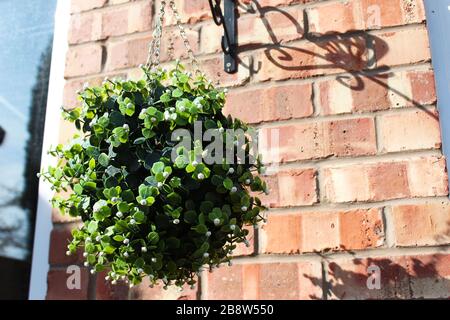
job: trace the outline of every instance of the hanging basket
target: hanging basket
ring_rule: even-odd
[[[74,217],[81,217],[84,225],[72,231],[73,239],[66,254],[74,254],[79,247],[84,247],[85,264],[94,273],[109,269],[107,279],[114,283],[123,279],[132,286],[141,282],[146,275],[154,285],[161,279],[165,285],[195,285],[197,275],[205,265],[213,267],[230,260],[237,243],[248,243],[246,225],[254,225],[262,220],[261,212],[264,208],[254,193],[266,191],[265,183],[256,175],[263,169],[259,157],[252,154],[252,140],[245,124],[222,113],[225,100],[225,91],[214,88],[201,72],[191,75],[178,61],[172,70],[166,71],[157,67],[153,57],[159,56],[159,40],[157,36],[151,46],[149,64],[143,68],[145,79],[138,81],[105,81],[101,87],[87,88],[80,93],[83,106],[64,112],[65,118],[73,122],[80,131],[66,146],[60,145],[49,152],[60,159],[56,167],[51,167],[41,175],[58,192],[69,190],[69,197],[55,196],[52,201],[53,206]],[[209,142],[203,139],[205,133],[209,135]],[[155,31],[161,32],[161,21]]]

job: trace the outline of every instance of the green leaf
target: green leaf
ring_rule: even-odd
[[[223,185],[227,190],[231,190],[233,186],[233,181],[229,178],[228,177],[223,181]]]
[[[114,240],[118,242],[123,242],[125,238],[121,235],[116,235],[113,237],[113,241]]]
[[[177,88],[172,92],[172,97],[177,98],[181,98],[179,97],[183,96],[183,91],[181,89]]]
[[[90,222],[89,223],[87,229],[90,234],[91,234],[97,231],[98,227],[98,222],[96,221],[92,221]]]
[[[156,174],[161,173],[165,170],[164,169],[165,166],[163,162],[157,162],[153,164],[152,169],[152,173],[156,175]]]
[[[174,192],[171,192],[167,197],[167,199],[170,204],[175,206],[181,204],[181,200],[182,200],[181,196]]]
[[[108,156],[108,155],[104,154],[106,153],[101,153],[99,156],[98,160],[100,165],[104,167],[107,167],[109,164],[109,160],[110,160]]]
[[[159,239],[159,234],[157,232],[153,232],[153,231],[148,234],[147,239],[151,242],[149,243],[154,244],[158,243]]]
[[[133,216],[133,217],[138,223],[142,223],[145,222],[146,218],[144,212],[140,211],[136,212]]]
[[[200,234],[205,234],[208,230],[208,229],[204,224],[200,224],[192,228],[195,231]]]
[[[79,195],[81,195],[83,191],[83,187],[79,184],[75,184],[73,188],[74,192]]]

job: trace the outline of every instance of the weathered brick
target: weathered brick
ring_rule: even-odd
[[[311,32],[323,34],[338,33],[345,33],[350,31],[359,30],[378,29],[383,27],[387,27],[422,22],[425,18],[421,0],[410,0],[406,1],[402,0],[356,0],[344,2],[330,3],[326,5],[313,7],[307,10],[309,21],[309,27]]]
[[[91,12],[87,13],[81,14],[76,14],[71,16],[68,38],[68,42],[71,44],[77,44],[86,42],[95,41],[101,39],[102,30],[102,14],[98,12]]]
[[[88,299],[88,295],[89,273],[86,268],[80,268],[78,274],[78,271],[73,272],[73,270],[68,270],[65,268],[58,269],[52,269],[48,272],[47,281],[47,291],[46,300],[84,300]],[[77,276],[80,276],[79,288],[73,286],[73,289],[69,289],[68,283],[72,286],[76,282],[72,280]]]
[[[226,300],[235,299],[245,299],[252,300],[256,299],[267,300],[286,299],[286,300],[309,299],[316,299],[322,297],[322,290],[320,282],[316,285],[311,282],[310,278],[321,278],[321,266],[320,262],[314,261],[309,262],[287,263],[253,264],[235,265],[232,267],[221,267],[208,274],[207,289],[205,293],[207,299],[222,299]]]
[[[347,250],[358,250],[377,247],[381,246],[384,242],[383,224],[380,209],[375,208],[367,210],[359,210],[336,212],[312,212],[279,214],[275,213],[269,214],[267,224],[262,227],[261,240],[263,253],[296,253],[330,251]]]
[[[106,271],[97,274],[96,280],[96,293],[95,300],[126,300],[128,297],[128,290],[129,292],[128,286],[124,282],[120,282],[113,286],[110,281],[105,280],[105,276],[108,275]]]
[[[324,191],[325,199],[331,202],[350,202],[379,201],[393,199],[415,197],[440,196],[448,195],[447,176],[445,168],[445,159],[436,157],[425,157],[397,161],[363,164],[348,165],[330,168],[325,168],[323,172],[324,180]]]
[[[280,48],[268,48],[255,54],[255,64],[260,66],[255,72],[254,76],[257,81],[278,80],[301,78],[307,78],[321,75],[338,73],[347,71],[360,71],[367,67],[367,57],[366,40],[361,36],[353,36],[349,37],[340,37],[334,40],[303,41],[287,46]]]
[[[438,115],[436,111],[432,110],[421,110],[404,113],[406,112],[380,116],[378,122],[380,133],[379,137],[383,152],[394,152],[407,150],[430,149],[439,149],[441,146],[441,135]]]
[[[423,25],[418,27],[405,29],[397,31],[387,32],[381,34],[377,34],[377,41],[375,41],[375,54],[378,67],[387,66],[391,66],[407,64],[412,64],[422,62],[429,61],[431,57],[429,40],[426,28]],[[414,42],[414,50],[411,51],[410,44]]]
[[[321,106],[321,114],[326,115],[376,111],[394,108],[430,105],[436,103],[436,97],[433,73],[428,70],[424,71],[412,71],[386,74],[385,73],[368,76],[359,76],[339,77],[335,79],[324,81],[318,84],[319,98]]]
[[[386,257],[362,259],[336,259],[329,263],[328,268],[328,289],[329,298],[336,299],[395,299],[446,298],[450,297],[450,272],[448,266],[450,259],[450,255],[440,254],[433,255],[407,256]],[[369,289],[367,283],[373,283],[376,276],[370,268],[379,268],[380,274],[380,289]]]
[[[185,59],[189,58],[188,53],[183,40],[180,36],[177,28],[173,29],[165,31],[161,44],[161,53],[160,57],[161,61],[165,61],[177,59]],[[185,32],[191,48],[194,54],[197,55],[199,51],[199,33],[198,28],[194,29],[186,29]],[[170,46],[172,49],[172,57],[170,56],[169,51]]]
[[[291,119],[308,117],[313,114],[312,95],[312,84],[283,84],[267,88],[258,88],[235,91],[231,91],[228,95],[226,105],[224,112],[249,123],[257,123],[261,122],[285,120]],[[246,105],[252,107],[243,107],[242,104],[245,100]]]
[[[102,7],[106,4],[107,0],[71,0],[71,12],[80,12]]]
[[[66,58],[65,77],[70,77],[81,76],[98,73],[101,71],[102,65],[102,49],[101,45],[97,44],[90,44],[86,45],[82,45],[74,47],[70,47]]]
[[[109,43],[111,44],[108,47],[108,56],[105,68],[109,71],[118,70],[126,68],[135,67],[146,62],[149,42],[151,41],[151,36],[143,36],[145,37],[135,38],[127,40]]]
[[[180,0],[175,0],[175,3],[180,15],[181,21],[184,23],[189,23],[193,24],[207,19],[211,18],[211,12],[210,8],[209,3],[202,0],[192,0],[188,1]],[[168,25],[172,25],[176,23],[175,15],[169,14],[171,15],[166,15],[165,24]],[[159,12],[159,3],[156,8],[156,12]]]
[[[72,239],[71,230],[76,227],[76,224],[62,224],[54,227],[50,235],[49,263],[52,264],[59,265],[66,264],[66,265],[79,263],[83,261],[82,252],[81,248],[77,253],[67,256],[66,254],[67,246]]]
[[[414,246],[437,245],[446,244],[450,243],[450,203],[419,204],[394,206],[391,210],[391,214],[393,222],[395,234],[395,244],[398,246]]]
[[[376,154],[375,128],[373,119],[367,118],[356,119],[316,122],[296,124],[271,128],[264,128],[260,130],[259,135],[260,151],[265,162],[289,162],[298,160],[315,159],[323,158],[333,156],[339,157]]]
[[[311,205],[318,202],[317,190],[316,171],[313,169],[300,169],[296,170],[282,171],[269,176],[266,176],[262,179],[267,183],[269,191],[269,195],[258,195],[264,205],[274,208],[279,207],[287,207]]]

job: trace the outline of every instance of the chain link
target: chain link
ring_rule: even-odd
[[[152,69],[160,64],[160,57],[161,43],[163,23],[164,19],[166,2],[165,0],[161,0],[161,5],[158,18],[152,40],[149,47],[148,56],[146,66]],[[179,32],[189,57],[191,64],[197,74],[202,74],[199,67],[199,64],[195,56],[189,41],[179,13],[174,0],[170,0],[169,5],[174,15]]]

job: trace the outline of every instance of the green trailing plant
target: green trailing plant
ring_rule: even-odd
[[[146,76],[144,80],[135,81],[106,80],[101,87],[87,88],[80,93],[82,107],[64,111],[64,117],[75,124],[80,132],[66,145],[60,145],[48,152],[59,158],[58,163],[40,175],[52,185],[57,194],[52,200],[53,206],[73,217],[81,217],[83,224],[72,232],[73,240],[68,246],[68,254],[74,254],[79,247],[84,247],[85,265],[91,267],[92,274],[109,268],[107,279],[115,283],[122,279],[133,285],[140,283],[144,276],[149,276],[152,285],[162,279],[164,285],[195,285],[197,273],[205,266],[213,267],[230,261],[237,244],[247,241],[248,232],[243,226],[257,224],[263,219],[261,213],[264,208],[256,195],[266,190],[266,185],[258,175],[263,168],[258,155],[252,156],[251,140],[247,134],[242,145],[238,144],[238,138],[230,133],[232,129],[248,132],[247,124],[222,114],[226,92],[217,89],[202,75],[194,77],[178,63],[172,71],[143,69]],[[209,142],[192,138],[199,122],[202,130],[212,130],[217,133],[220,141],[232,141],[232,161],[226,161],[224,156],[219,163],[207,164],[204,160],[208,152],[217,157],[217,151],[208,150]],[[172,140],[173,133],[181,129],[189,136]],[[240,158],[240,150],[245,152]]]

